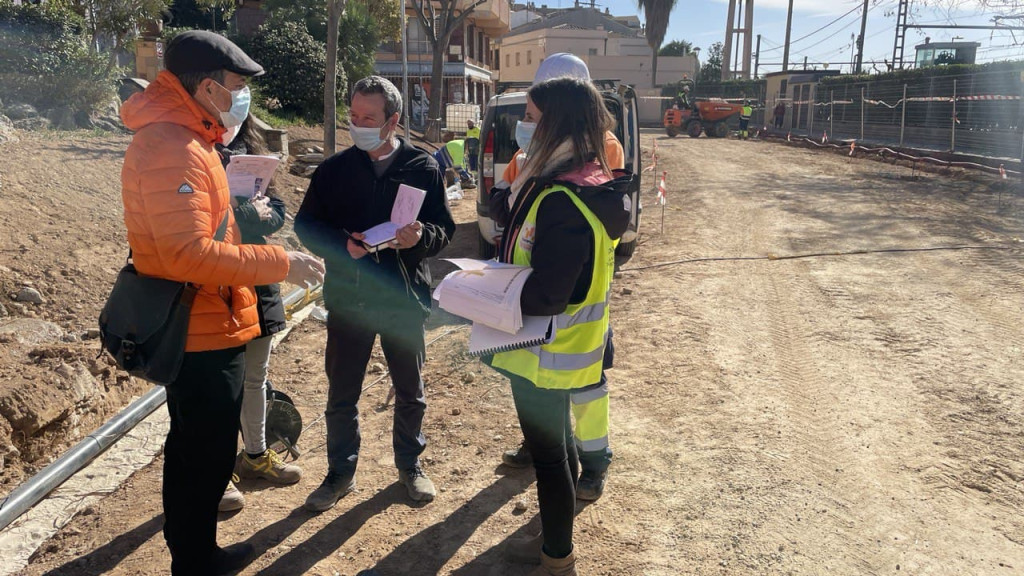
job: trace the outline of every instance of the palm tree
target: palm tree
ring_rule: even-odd
[[[652,48],[652,88],[657,86],[657,65],[658,53],[666,33],[669,21],[669,17],[678,0],[637,0],[639,8],[643,10],[646,22],[645,26],[647,43]]]

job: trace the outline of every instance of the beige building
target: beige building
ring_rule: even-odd
[[[586,62],[593,78],[618,79],[627,84],[642,88],[651,87],[651,50],[642,32],[638,17],[616,18],[591,7],[577,7],[550,13],[545,17],[516,28],[498,41],[499,83],[531,83],[540,62],[549,55],[561,52],[573,53]],[[678,57],[662,57],[658,59],[658,85],[674,84],[685,74],[693,78],[698,66],[696,55]]]
[[[488,0],[474,8],[473,12],[452,35],[445,57],[443,76],[442,111],[450,104],[476,104],[483,108],[494,92],[495,66],[492,41],[509,31],[510,11],[508,0]],[[425,127],[428,114],[433,52],[431,46],[414,10],[407,4],[408,63],[410,123],[419,130]],[[400,42],[384,43],[376,53],[375,73],[388,78],[401,88],[402,82],[402,47]],[[458,5],[472,4],[469,0],[459,0]]]

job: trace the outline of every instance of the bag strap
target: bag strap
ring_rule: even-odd
[[[230,213],[229,209],[225,214],[214,235],[214,240],[219,242],[223,240],[226,235]],[[126,263],[130,262],[132,258],[132,248],[129,246],[129,254]]]

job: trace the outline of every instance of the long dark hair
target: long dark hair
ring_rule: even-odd
[[[606,108],[602,97],[591,82],[569,77],[560,77],[537,84],[530,88],[527,95],[542,113],[529,148],[527,162],[533,175],[564,173],[582,168],[586,163],[596,160],[605,172],[611,173],[605,152],[604,141],[606,132],[614,127],[615,121]],[[568,141],[571,146],[571,158],[560,166],[548,166],[544,165],[555,153],[558,147]]]

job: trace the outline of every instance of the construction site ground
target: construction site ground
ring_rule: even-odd
[[[1024,197],[1014,183],[958,172],[922,173],[905,166],[768,142],[665,137],[659,130],[644,130],[645,159],[657,141],[658,172],[667,171],[667,206],[655,204],[652,172],[645,173],[643,228],[637,253],[617,274],[610,294],[617,357],[610,373],[612,466],[606,493],[597,503],[579,506],[575,529],[579,573],[587,576],[952,574],[1009,575],[1024,572]],[[324,409],[327,384],[323,369],[325,326],[307,319],[277,348],[271,363],[271,381],[295,399],[307,427],[300,441],[304,479],[289,488],[245,480],[246,507],[218,524],[221,545],[248,540],[260,553],[242,575],[353,575],[371,568],[381,575],[526,575],[531,567],[507,564],[502,546],[539,528],[533,473],[500,467],[500,454],[521,440],[507,382],[466,354],[466,324],[438,311],[429,319],[424,468],[440,489],[434,503],[413,504],[398,483],[391,452],[391,414],[383,356],[374,354],[362,401],[363,450],[355,491],[322,515],[309,514],[300,506],[326,472]],[[128,136],[22,134],[21,142],[3,145],[0,276],[10,316],[36,315],[77,333],[91,328],[126,251],[119,193],[119,169]],[[170,559],[161,534],[160,457],[46,541],[21,573],[69,576],[167,574]],[[8,337],[0,348],[0,394],[16,385],[39,394],[61,384],[54,363],[83,363],[100,382],[100,393],[31,437],[0,429],[21,454],[8,456],[0,495],[6,493],[149,386],[127,381],[96,356],[97,340],[36,345]],[[452,205],[459,228],[444,257],[473,257],[478,249],[474,191]],[[277,189],[294,213],[307,181],[285,173]],[[28,282],[42,290],[46,303],[17,308],[8,297]],[[316,144],[316,129],[293,131],[292,151]],[[435,282],[453,267],[434,261]],[[293,246],[295,237],[287,230],[276,241]]]

